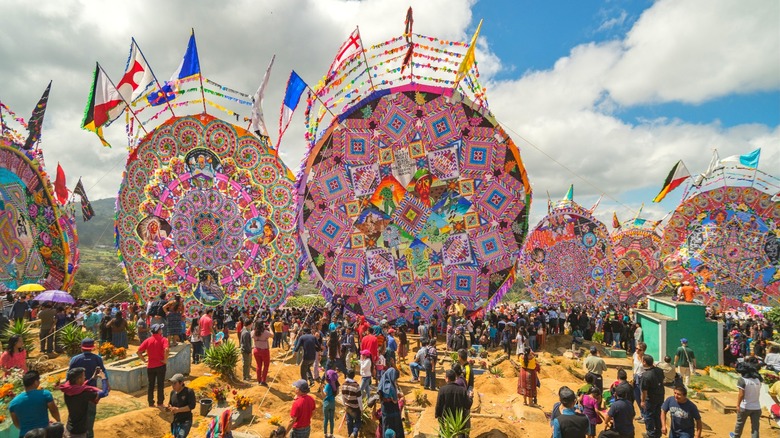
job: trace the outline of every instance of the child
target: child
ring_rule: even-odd
[[[371,354],[369,350],[361,350],[360,369],[360,374],[362,379],[360,389],[363,397],[368,398],[370,393],[370,385],[372,377],[372,369]]]
[[[325,438],[332,438],[334,430],[335,409],[336,403],[335,397],[339,390],[338,373],[334,370],[331,369],[325,372],[325,385],[323,391],[325,395],[323,402],[323,410],[324,434]],[[328,434],[328,425],[330,425],[330,434]]]
[[[600,388],[593,386],[590,390],[588,394],[584,394],[581,399],[581,403],[584,415],[588,418],[590,425],[586,436],[589,438],[595,438],[596,432],[596,425],[602,423],[604,419],[601,410],[602,394]]]
[[[386,366],[386,360],[385,355],[381,354],[379,354],[375,368],[376,368],[376,375],[377,381],[381,380],[382,375],[387,367]]]

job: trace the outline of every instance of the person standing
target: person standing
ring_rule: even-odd
[[[339,390],[338,372],[332,369],[328,369],[325,373],[325,384],[323,388],[323,392],[325,396],[323,400],[323,420],[324,434],[325,438],[333,438],[334,426],[335,420],[336,396]],[[330,426],[330,434],[328,434],[328,426]]]
[[[645,354],[643,357],[643,370],[641,380],[641,407],[643,411],[643,415],[647,438],[661,438],[661,406],[664,400],[664,375],[662,370],[654,366],[654,360],[652,356]]]
[[[166,316],[165,325],[167,328],[167,336],[169,341],[169,345],[176,346],[178,342],[183,342],[184,326],[184,321],[182,315],[184,308],[180,294],[174,294],[174,299],[166,303],[163,307],[163,311]]]
[[[64,393],[64,399],[68,412],[68,420],[65,428],[71,438],[94,438],[93,428],[95,419],[94,414],[95,409],[89,409],[98,403],[100,399],[109,395],[108,379],[102,379],[102,390],[88,384],[85,368],[81,367],[69,368],[67,375],[67,381],[58,388]],[[103,377],[99,368],[95,377]]]
[[[763,379],[751,362],[746,362],[738,364],[736,371],[742,376],[737,380],[738,396],[737,403],[738,409],[736,422],[734,431],[730,435],[731,438],[740,438],[745,425],[749,417],[751,424],[751,438],[759,438],[759,425],[762,409],[759,401],[761,386]]]
[[[311,372],[311,368],[315,361],[317,356],[317,353],[320,349],[319,343],[316,337],[311,334],[311,329],[308,327],[303,327],[303,335],[302,335],[296,339],[296,344],[295,352],[302,351],[302,359],[300,365],[300,375],[302,380],[308,380],[309,384],[313,386],[314,380]]]
[[[685,338],[680,339],[681,345],[677,350],[674,359],[673,365],[677,367],[677,371],[683,379],[684,386],[688,387],[690,383],[690,377],[692,372],[696,367],[696,361],[694,351],[688,347],[688,340]]]
[[[562,387],[559,391],[560,410],[554,409],[552,423],[553,431],[552,438],[585,438],[589,428],[590,422],[586,416],[575,411],[576,397],[575,393],[567,387]]]
[[[674,396],[666,398],[662,406],[661,425],[661,432],[663,436],[668,433],[670,438],[701,438],[703,425],[700,414],[696,405],[687,398],[687,388],[681,385],[674,388]],[[669,427],[666,418],[667,411],[670,415],[671,421],[671,427]]]
[[[199,319],[200,334],[203,344],[204,350],[207,350],[211,348],[212,335],[214,331],[212,315],[213,313],[213,309],[207,309],[205,314]]]
[[[594,346],[590,346],[590,354],[584,361],[583,365],[588,374],[594,375],[594,381],[593,385],[603,391],[604,390],[602,373],[606,371],[607,367],[605,361],[598,356],[598,349]]]
[[[128,348],[127,323],[122,312],[118,311],[113,318],[107,325],[111,332],[111,342],[115,347]]]
[[[189,338],[192,348],[192,364],[199,364],[204,353],[203,341],[200,335],[199,317],[195,316],[191,320],[189,331]]]
[[[188,435],[192,426],[193,418],[192,410],[196,407],[196,397],[194,391],[185,385],[185,379],[182,374],[178,373],[172,376],[169,380],[171,382],[172,388],[168,405],[166,409],[173,414],[173,418],[171,426],[171,434],[176,438],[186,438]]]
[[[162,408],[164,397],[164,381],[169,351],[169,345],[168,340],[164,337],[162,331],[165,325],[161,324],[153,324],[151,330],[152,336],[143,342],[139,347],[137,352],[138,356],[143,362],[147,363],[147,376],[148,380],[147,391],[147,396],[149,408],[154,406],[154,396],[155,384],[157,387],[157,406]],[[147,358],[144,353],[148,354],[148,360]]]
[[[435,375],[436,371],[436,367],[438,360],[438,352],[436,348],[436,339],[432,338],[429,342],[429,346],[427,347],[423,365],[426,372],[424,383],[424,388],[431,390],[436,390],[436,379]]]
[[[262,321],[256,321],[254,325],[254,329],[252,337],[253,343],[253,353],[256,363],[257,375],[258,383],[262,386],[268,386],[267,381],[267,377],[270,365],[270,355],[269,340],[273,336]],[[244,324],[249,325],[248,319]]]
[[[19,322],[23,320],[28,309],[28,304],[26,300],[25,296],[19,296],[17,300],[14,303],[11,310],[11,317],[15,322]]]
[[[694,298],[695,294],[695,287],[691,285],[689,281],[682,281],[682,285],[678,289],[678,298],[686,302],[692,302]]]
[[[287,431],[290,431],[290,438],[309,438],[311,429],[311,419],[316,408],[315,400],[309,395],[310,389],[306,380],[301,379],[293,383],[293,387],[296,389],[295,398],[292,405],[290,413],[291,418],[286,428]]]
[[[51,392],[47,390],[39,389],[40,385],[40,376],[38,372],[33,370],[25,373],[22,379],[25,391],[13,398],[8,407],[13,423],[20,430],[19,437],[23,437],[28,431],[39,428],[46,428],[49,424],[49,413],[57,422],[61,422],[58,408]]]
[[[252,341],[252,334],[247,320],[241,322],[242,328],[239,336],[240,344],[240,348],[242,356],[243,370],[242,376],[245,381],[251,380],[251,368],[253,344]],[[258,363],[258,383],[260,383],[259,372],[259,360]]]
[[[540,367],[535,359],[535,355],[530,348],[525,350],[521,363],[521,367],[518,378],[517,390],[518,394],[522,395],[524,400],[524,405],[529,405],[529,398],[531,401],[531,405],[535,407],[537,398],[537,388],[538,374]]]
[[[91,387],[97,387],[97,377],[100,376],[109,389],[110,388],[108,376],[103,361],[101,357],[91,352],[96,348],[95,341],[91,338],[85,338],[81,343],[81,347],[82,353],[73,357],[69,364],[69,371],[76,368],[84,368],[85,384]],[[92,438],[92,432],[96,416],[96,403],[90,403],[86,405],[87,423],[87,432],[88,438]]]
[[[472,400],[464,387],[455,383],[457,376],[455,370],[449,369],[445,372],[446,383],[439,389],[435,409],[435,418],[441,422],[446,412],[454,416],[457,411],[461,412],[462,418],[466,418],[470,416],[470,409],[472,405]],[[470,430],[470,417],[466,423],[465,427]]]
[[[362,398],[359,384],[354,380],[356,372],[352,369],[348,369],[346,373],[346,377],[345,381],[341,386],[342,401],[346,408],[346,415],[347,431],[349,434],[349,438],[357,438],[360,429],[362,424]]]
[[[56,312],[53,308],[51,303],[46,302],[42,304],[43,309],[39,312],[37,317],[40,321],[40,330],[39,334],[40,344],[40,349],[41,353],[50,354],[54,352],[54,344],[55,338],[54,333],[56,325]]]
[[[359,361],[359,367],[361,378],[360,390],[364,397],[368,399],[370,392],[370,386],[372,379],[372,368],[371,355],[370,351],[366,350],[362,350],[360,353],[361,357]]]
[[[377,390],[381,403],[382,431],[384,435],[391,429],[394,433],[393,437],[404,438],[404,428],[402,420],[399,402],[403,397],[402,394],[399,398],[398,382],[398,371],[394,368],[389,368],[383,373],[378,385]]]

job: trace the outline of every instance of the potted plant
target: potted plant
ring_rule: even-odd
[[[217,407],[227,407],[227,388],[220,386],[213,386],[212,389],[212,398],[217,401]]]

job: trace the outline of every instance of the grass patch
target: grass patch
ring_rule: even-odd
[[[714,379],[710,377],[705,375],[701,375],[697,376],[692,374],[691,379],[691,383],[696,384],[701,384],[705,388],[713,389],[718,391],[727,392],[732,392],[735,390],[720,383]]]

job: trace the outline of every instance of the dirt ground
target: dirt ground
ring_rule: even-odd
[[[486,438],[497,437],[536,438],[549,436],[551,432],[548,420],[552,408],[557,399],[557,391],[563,384],[575,389],[583,384],[581,361],[561,356],[570,339],[564,336],[552,336],[539,356],[541,385],[538,396],[539,407],[522,406],[522,397],[517,394],[517,374],[513,357],[496,365],[504,377],[497,377],[488,372],[476,376],[471,437]],[[280,350],[273,350],[269,377],[269,388],[262,387],[250,382],[223,382],[252,400],[254,417],[251,422],[235,429],[251,436],[268,437],[275,427],[271,422],[278,419],[286,426],[294,393],[291,384],[301,376],[291,354]],[[146,407],[146,391],[126,395],[115,390],[98,405],[98,420],[95,426],[95,436],[120,438],[161,437],[168,431],[172,415],[159,409]],[[403,363],[401,369],[400,385],[405,395],[407,407],[404,413],[408,421],[407,436],[436,436],[437,423],[433,416],[436,394],[410,382],[411,377],[408,366]],[[694,400],[702,414],[704,422],[704,437],[726,437],[734,427],[735,414],[721,414],[712,407],[709,400]],[[701,380],[705,385],[704,394],[709,398],[715,396],[734,405],[737,393],[726,391],[706,376]],[[631,368],[630,359],[608,359],[609,370],[605,373],[604,382],[608,384],[616,380],[617,367]],[[208,420],[201,416],[196,406],[195,421],[190,437],[204,437]],[[337,404],[336,421],[336,437],[347,437],[343,406]],[[312,424],[312,437],[323,437],[321,409],[316,409]],[[188,383],[199,377],[212,375],[208,367],[193,364]],[[761,436],[778,436],[780,431],[771,428],[765,417],[761,419]],[[323,396],[320,385],[314,385],[312,392],[320,407]],[[64,354],[51,360],[57,365],[66,367],[69,358]],[[437,373],[437,386],[443,385],[443,370],[450,366],[447,362]],[[643,425],[635,422],[638,437],[645,430]],[[367,436],[373,436],[372,424],[363,428]],[[490,360],[496,360],[502,353],[495,351],[490,353]],[[137,348],[137,341],[128,349],[132,355]],[[407,365],[414,357],[411,351],[406,358]],[[706,388],[708,380],[713,388]],[[671,396],[671,390],[667,388],[667,396]],[[67,416],[63,409],[63,419]]]

